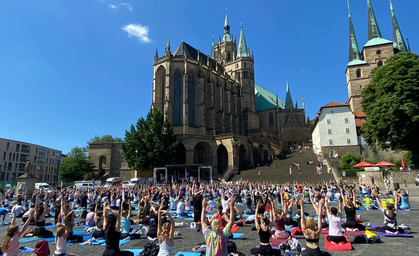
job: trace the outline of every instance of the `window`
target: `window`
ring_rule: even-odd
[[[248,78],[248,73],[249,72],[245,71],[243,73],[243,78]]]
[[[379,48],[376,52],[378,55],[381,54],[381,50]]]
[[[61,153],[59,152],[57,152],[53,155],[55,155],[55,157],[61,157]]]
[[[10,161],[8,164],[8,171],[11,171],[12,169],[12,164]]]
[[[327,124],[331,125],[329,124],[331,124],[331,120],[329,119],[327,119]]]
[[[25,153],[29,153],[30,151],[30,146],[28,145],[22,145],[21,150],[21,152]]]
[[[333,140],[329,140],[329,145],[333,145]]]
[[[3,157],[3,162],[5,160],[6,156],[6,152],[4,152]]]
[[[38,160],[39,165],[40,164],[44,164],[45,162],[45,157],[39,157]]]
[[[328,129],[328,133],[329,135],[332,134],[332,130],[330,129]]]
[[[6,151],[10,150],[9,149],[9,142],[7,142],[7,147]]]
[[[21,163],[19,165],[18,171],[20,172],[24,172],[25,166],[25,164]]]
[[[356,72],[356,77],[359,78],[361,77],[361,69],[357,69]]]
[[[16,144],[16,150],[14,151],[19,152],[20,148],[20,144]]]
[[[346,125],[347,124],[349,123],[349,119],[347,118],[344,119]]]
[[[246,63],[244,63],[244,67],[246,68]]]
[[[27,162],[25,161],[29,160],[29,155],[23,154],[21,154],[20,157],[20,162]]]
[[[383,63],[384,62],[380,61],[377,63],[377,67],[378,65],[379,67],[383,65]]]
[[[227,54],[227,61],[231,61],[231,54],[229,51]]]
[[[346,128],[346,133],[349,134],[350,132],[350,128]]]
[[[195,126],[195,84],[194,77],[191,75],[189,75],[188,78],[188,122],[189,126]]]
[[[183,98],[182,95],[182,76],[181,71],[177,70],[174,74],[174,87],[173,92],[174,96],[173,105],[173,125],[181,125],[182,123],[183,112],[182,109]]]
[[[347,139],[347,144],[351,144],[351,140],[349,139]]]
[[[9,161],[11,161],[11,159],[12,153],[9,153]]]
[[[45,156],[46,152],[46,150],[42,148],[39,148],[38,153],[39,155],[44,156]]]

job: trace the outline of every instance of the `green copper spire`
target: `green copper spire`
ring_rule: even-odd
[[[353,61],[354,60],[361,60],[361,57],[355,33],[353,26],[351,15],[350,7],[349,4],[349,0],[347,2],[348,6],[349,26],[349,62]]]
[[[287,83],[286,96],[285,109],[293,109],[294,106],[293,105],[291,94],[290,92],[288,79],[287,78]]]
[[[241,28],[239,43],[239,45],[237,51],[237,58],[245,57],[249,57],[249,54],[245,38],[243,29],[243,25]]]
[[[407,51],[407,48],[397,20],[393,7],[392,1],[390,0],[390,5],[392,17],[393,33],[393,42],[394,48],[398,49],[400,51]]]
[[[368,6],[368,40],[370,40],[374,38],[382,38],[382,36],[379,28],[377,22],[373,8],[370,0],[367,0]]]
[[[228,17],[227,11],[225,15],[224,33],[224,34],[222,43],[223,42],[231,42],[232,40],[230,32],[230,27]]]
[[[214,39],[213,37],[211,51],[211,56],[210,57],[215,60],[215,44]]]

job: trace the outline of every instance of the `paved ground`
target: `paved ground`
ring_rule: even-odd
[[[419,188],[411,185],[411,194],[410,198],[412,207],[416,210],[409,212],[399,212],[397,217],[399,224],[404,223],[408,225],[412,228],[411,232],[416,237],[412,238],[382,238],[384,243],[380,244],[359,244],[353,245],[354,250],[345,252],[341,251],[332,251],[333,255],[418,255],[419,229]],[[181,228],[176,228],[182,234],[175,239],[174,253],[181,251],[192,251],[192,248],[199,243],[203,243],[203,235],[193,230],[189,230]],[[257,245],[259,241],[256,231],[251,231],[251,225],[246,225],[237,232],[246,234],[235,241],[239,251],[245,252],[245,255],[250,255],[249,251],[252,247]],[[83,246],[77,245],[67,247],[68,253],[73,253],[79,255],[101,255],[106,247],[98,245],[94,246],[90,245]],[[378,211],[363,211],[359,213],[364,220],[364,223],[370,222],[372,224],[380,225],[383,221],[382,214]],[[149,242],[145,237],[138,240],[131,240],[120,248],[142,248]],[[21,243],[21,246],[35,247],[35,242]],[[0,234],[4,234],[8,226],[0,226]],[[305,246],[305,241],[302,236],[296,236],[303,246]],[[324,250],[324,239],[321,235],[320,246]],[[310,206],[305,209],[312,214],[313,212],[312,207]],[[51,252],[54,252],[54,246],[50,243]],[[22,254],[26,256],[31,254]],[[190,221],[185,222],[190,224]]]

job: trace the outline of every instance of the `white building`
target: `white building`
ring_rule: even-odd
[[[316,154],[329,154],[332,152],[341,154],[345,152],[351,151],[355,153],[359,151],[356,122],[354,113],[350,109],[349,104],[344,104],[336,102],[330,102],[328,105],[322,106],[315,120],[314,127],[312,134],[313,149]]]
[[[30,171],[40,182],[45,182],[51,185],[56,184],[58,179],[58,171],[62,154],[62,151],[42,146],[19,141],[10,140],[8,139],[0,138],[0,183],[13,183],[17,182],[17,177],[21,176],[24,172],[26,163],[29,159],[31,164]]]

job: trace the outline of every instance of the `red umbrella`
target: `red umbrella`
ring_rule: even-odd
[[[356,165],[352,167],[377,167],[375,166],[377,165],[366,162],[361,162]]]
[[[385,161],[381,161],[383,162],[378,163],[377,166],[382,167],[387,167],[396,166],[393,164]]]
[[[403,170],[406,170],[406,167],[405,162],[403,157],[402,155],[401,159]]]

